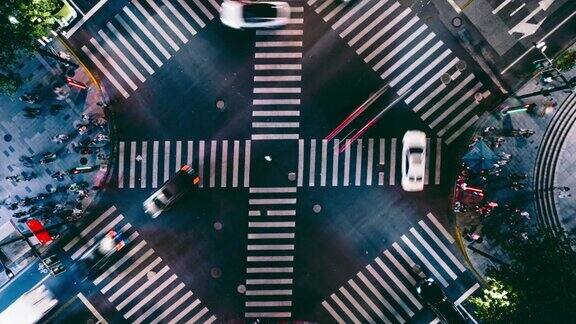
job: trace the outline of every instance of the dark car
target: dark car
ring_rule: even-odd
[[[104,235],[91,247],[79,259],[81,270],[85,276],[94,276],[101,272],[128,243],[128,240],[121,231],[112,229]]]
[[[464,316],[451,301],[449,301],[442,289],[434,279],[430,278],[426,278],[418,283],[416,290],[421,299],[429,306],[442,323],[449,324],[459,324],[467,323],[466,319]]]
[[[163,211],[167,209],[175,202],[190,190],[199,184],[200,178],[190,165],[185,165],[180,168],[180,170],[159,189],[152,194],[149,198],[144,201],[143,205],[145,212],[152,216],[152,218],[158,217]]]

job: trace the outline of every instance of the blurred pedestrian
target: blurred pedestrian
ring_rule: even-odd
[[[558,198],[562,199],[563,198],[567,198],[571,197],[571,194],[563,191],[558,194]]]

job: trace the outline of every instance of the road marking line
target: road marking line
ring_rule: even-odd
[[[203,316],[209,311],[207,307],[204,307],[202,310],[195,315],[188,321],[187,320],[186,324],[192,324],[197,322],[197,320]]]
[[[253,99],[253,105],[300,105],[300,99]]]
[[[399,44],[391,51],[372,67],[375,72],[382,67],[388,61],[402,50],[411,43],[421,34],[427,29],[427,25],[422,25],[413,33]],[[405,61],[434,37],[434,33],[429,33],[425,39],[419,42],[417,46],[413,47],[406,59],[397,62],[399,65],[404,63]],[[393,42],[392,38],[388,40],[382,44],[376,49],[372,52],[366,57],[365,61],[368,62],[378,55],[385,48]],[[402,34],[398,32],[392,35],[398,37]],[[410,20],[409,24],[411,23],[413,24],[417,21],[411,22]],[[394,64],[392,67],[395,69]]]
[[[504,0],[501,4],[496,7],[492,12],[492,14],[496,14],[508,4],[515,0]]]
[[[447,94],[440,100],[424,113],[421,117],[424,120],[428,119],[438,108],[442,106],[455,95],[459,92],[469,83],[475,78],[473,74],[470,74],[469,76],[460,83]]]
[[[146,44],[134,31],[121,16],[118,14],[114,16],[121,25],[129,34],[136,42],[148,55],[156,64],[160,68],[163,64],[160,59],[156,56]],[[122,36],[120,32],[114,28],[113,33],[118,37]],[[108,26],[112,31],[112,26]],[[130,43],[126,42],[125,46]]]
[[[290,17],[288,25],[289,24],[303,24],[303,18],[291,18]]]
[[[305,140],[301,139],[298,142],[298,160],[297,181],[297,186],[300,187],[303,185],[304,165],[304,141]]]
[[[179,170],[182,166],[182,160],[181,162],[182,152],[182,143],[181,141],[177,141],[176,144],[176,149],[175,166],[175,170]]]
[[[431,62],[426,64],[426,66],[422,69],[411,79],[402,86],[402,87],[396,92],[400,94],[409,90],[415,83],[419,81],[434,68],[451,53],[451,49],[446,49],[443,53],[439,55]],[[402,73],[405,74],[402,78],[406,76],[409,73],[406,73],[407,69]],[[422,62],[418,63],[419,64]]]
[[[388,38],[368,55],[366,57],[364,60],[367,64],[369,62],[382,52],[388,46],[401,36],[419,20],[415,15],[409,22]],[[427,29],[427,25],[422,25],[413,33],[400,44],[401,48],[396,48],[388,55],[394,55],[400,51],[405,45],[411,42],[419,35],[425,30]]]
[[[284,228],[295,227],[295,222],[249,222],[248,227],[251,228]]]
[[[247,273],[293,273],[293,267],[259,267],[257,268],[247,268]]]
[[[332,25],[332,29],[336,29],[342,25],[344,23],[353,15],[357,12],[369,2],[371,0],[364,0],[366,1],[361,1],[349,11],[339,19]]]
[[[321,177],[320,184],[322,187],[326,185],[326,181],[327,163],[327,140],[322,139],[322,150],[321,169],[321,174],[320,172]]]
[[[429,177],[430,157],[430,147],[431,139],[427,137],[426,142],[425,162],[424,186],[429,184]]]
[[[113,295],[112,295],[107,299],[111,302],[113,302],[132,286],[140,279],[144,276],[149,272],[163,260],[159,257],[158,256],[155,260],[143,269],[136,275],[133,277],[125,284],[119,289],[115,291]]]
[[[251,143],[250,139],[245,141],[245,146],[244,175],[244,187],[249,187],[250,171],[250,167],[251,147]]]
[[[268,198],[264,199],[249,199],[249,205],[265,205],[284,204],[296,204],[297,199],[295,198],[283,198],[275,199]]]
[[[181,290],[185,287],[184,283],[181,282],[180,284],[173,289],[167,294],[163,296],[160,300],[150,307],[139,317],[132,323],[137,324],[138,324],[142,322],[149,316],[163,305]]]
[[[296,215],[296,211],[294,210],[267,210],[267,216],[294,216]]]
[[[371,137],[368,141],[367,171],[366,172],[366,185],[371,186],[372,184],[373,164],[373,155],[374,141]]]
[[[291,58],[298,59],[302,58],[302,53],[295,52],[291,53],[285,53],[269,52],[265,52],[263,53],[255,53],[255,59],[269,59],[282,58],[286,58],[290,59]]]
[[[116,207],[115,206],[111,206],[95,220],[82,231],[81,231],[79,235],[77,236],[64,246],[64,251],[68,251],[85,236],[97,226],[105,219],[109,216],[114,212],[116,211]]]
[[[68,30],[64,36],[68,39],[69,38],[87,21],[91,18],[93,14],[97,12],[107,1],[108,0],[101,0],[95,4],[86,14],[84,14],[78,22]]]
[[[206,141],[203,140],[199,141],[199,154],[198,171],[200,178],[200,180],[199,187],[203,187],[204,181],[204,170],[205,150],[205,142]]]
[[[400,278],[396,277],[389,267],[384,264],[382,260],[378,257],[377,256],[375,260],[378,265],[394,283],[407,297],[417,308],[418,310],[422,309],[422,305],[413,294],[410,289],[405,286],[399,279]]]
[[[414,313],[399,296],[388,284],[376,271],[371,265],[367,265],[366,268],[371,274],[378,282],[396,302],[408,315],[410,317],[414,316]]]
[[[301,88],[297,87],[263,87],[259,88],[255,88],[253,89],[253,93],[271,93],[275,94],[296,93],[301,93]]]
[[[255,46],[256,48],[267,47],[302,47],[304,42],[300,41],[263,41],[261,42],[255,42]]]
[[[142,156],[141,164],[140,187],[145,189],[146,185],[146,181],[147,163],[147,141],[143,141],[141,144],[141,158]]]
[[[346,4],[342,2],[329,13],[325,16],[323,18],[324,21],[327,22],[330,20],[341,11],[346,7]]]
[[[172,324],[174,324],[179,322],[180,320],[181,319],[189,313],[199,304],[200,304],[200,300],[199,299],[195,299],[194,302],[189,305],[176,316],[169,322],[167,323]]]
[[[396,171],[396,163],[397,165],[396,157],[396,153],[397,139],[392,137],[391,142],[390,163],[390,175],[389,184],[391,185],[395,185]]]
[[[293,279],[287,278],[283,278],[279,279],[246,279],[246,284],[249,285],[289,285],[293,284]]]
[[[184,35],[165,14],[156,3],[150,0],[146,0],[155,13],[157,13],[166,24],[177,36],[183,43],[187,43],[188,39]],[[173,14],[174,12],[177,19],[184,24],[185,28],[192,27],[180,16],[179,18],[179,14],[174,8]],[[193,28],[191,34],[195,36],[196,32]],[[154,20],[150,22],[154,25],[155,21]],[[136,0],[131,1],[134,3],[138,1]],[[167,7],[172,5],[168,3]]]
[[[455,125],[465,116],[472,112],[479,104],[479,102],[474,100],[466,108],[462,109],[460,113],[455,117],[451,119],[449,123],[444,126],[437,134],[437,136],[441,137],[442,136],[451,128]]]
[[[339,34],[341,38],[343,38],[351,32],[363,22],[383,5],[387,2],[387,0],[383,0],[381,1],[377,1],[377,2],[374,6],[369,8],[363,15],[358,18],[351,24],[342,32]]]
[[[296,29],[292,30],[256,30],[256,35],[259,36],[275,35],[290,36],[299,36],[303,35],[303,30],[301,29]]]
[[[436,244],[449,258],[458,268],[463,273],[466,269],[458,260],[449,250],[447,246],[441,241],[435,233],[431,231],[431,230],[423,221],[419,221],[418,223],[433,240]]]
[[[157,188],[158,184],[158,170],[159,150],[159,142],[154,140],[153,145],[153,151],[152,180],[152,188]]]
[[[356,43],[369,32],[377,25],[379,24],[394,11],[401,5],[397,2],[394,2],[394,3],[368,25],[366,26],[348,42],[349,46],[353,46]]]
[[[470,296],[480,287],[479,283],[475,283],[475,284],[460,296],[454,303],[455,305],[459,305],[462,303]]]
[[[198,0],[192,0],[208,18],[210,20],[212,20],[214,17],[210,11]],[[178,0],[178,1],[186,10],[191,16],[194,11],[187,5],[186,6],[182,5],[182,3],[186,4],[183,0]],[[201,26],[202,28],[204,27],[204,23],[203,22]]]
[[[351,302],[355,309],[370,323],[375,324],[375,322],[373,319],[357,301],[350,294],[344,287],[340,287],[339,290],[346,298],[347,300]]]
[[[460,135],[476,122],[479,118],[477,115],[475,115],[472,117],[445,141],[447,142],[445,143],[449,144],[453,141]]]
[[[302,70],[302,64],[255,64],[255,70],[257,71],[278,70]]]
[[[392,263],[403,275],[412,285],[416,285],[416,281],[415,280],[406,270],[392,254],[387,250],[386,249],[383,253]]]
[[[333,3],[334,3],[335,0],[328,0],[322,3],[322,4],[315,8],[315,12],[319,14],[325,9]]]
[[[71,259],[75,260],[79,258],[85,251],[89,249],[92,245],[97,244],[96,239],[103,235],[107,232],[115,227],[118,223],[124,219],[123,215],[121,214],[120,214],[114,218],[111,222],[101,229],[89,240],[84,244],[77,249],[71,256]]]
[[[98,323],[104,324],[108,324],[108,323],[104,318],[89,301],[82,293],[78,293],[77,296],[96,318],[98,321]]]
[[[214,0],[208,0],[213,7],[219,12],[221,11],[221,8],[219,4]]]
[[[383,28],[380,30],[361,46],[356,50],[357,54],[361,54],[378,40],[386,33],[394,27],[399,22],[412,11],[408,8],[407,8],[398,15]],[[415,15],[408,23],[411,27],[418,19]],[[404,31],[410,27],[403,26]],[[384,42],[383,45],[385,48],[389,44],[384,45]],[[389,42],[387,37],[385,42]]]
[[[125,146],[125,142],[120,140],[119,144],[118,163],[118,188],[124,188],[124,164]]]
[[[168,272],[169,268],[168,266],[164,266],[161,270],[149,279],[143,284],[140,286],[126,298],[122,300],[122,302],[116,306],[116,308],[119,312],[121,310],[127,305],[136,297],[139,295],[146,289],[154,283],[161,277],[166,273]]]
[[[295,237],[294,233],[249,233],[248,235],[248,239],[292,239]]]
[[[412,269],[416,264],[396,242],[392,244],[394,248],[397,252],[408,264]]]
[[[170,141],[165,141],[164,144],[164,176],[163,180],[164,182],[168,181],[170,174],[169,168],[170,152]]]
[[[105,42],[113,51],[124,63],[141,82],[145,82],[146,80],[145,78],[125,55],[120,50],[116,45],[102,30],[99,30],[98,33],[102,38]]]
[[[514,15],[520,10],[525,7],[526,4],[524,3],[522,3],[518,8],[511,12],[509,16],[512,17]],[[447,0],[449,1],[451,0]]]
[[[446,84],[442,83],[437,86],[435,90],[430,93],[413,108],[413,112],[417,112],[421,109],[427,104],[441,92],[446,89]]]
[[[291,12],[294,13],[303,13],[304,11],[304,7],[302,6],[291,6]]]
[[[390,322],[382,312],[359,287],[353,280],[354,279],[351,279],[347,282],[364,301],[378,316],[383,322]]]
[[[456,4],[454,0],[447,0],[448,2],[458,14],[462,12],[462,9]]]
[[[113,287],[117,284],[125,277],[148,258],[153,255],[154,251],[153,249],[149,249],[140,257],[127,268],[120,273],[112,280],[105,286],[100,290],[103,294],[110,290]],[[108,273],[106,276],[110,275]]]
[[[223,188],[227,187],[227,172],[228,152],[228,140],[223,140],[222,143],[222,151],[221,172],[221,187]]]
[[[293,76],[255,76],[254,78],[254,82],[286,82],[297,81],[301,81],[301,76],[291,75]]]
[[[249,210],[248,215],[251,216],[261,216],[261,211],[259,210]]]
[[[352,321],[352,322],[356,324],[360,324],[361,323],[346,305],[341,301],[339,297],[334,294],[333,294],[330,296],[334,301],[345,313]]]
[[[299,122],[252,122],[252,127],[255,128],[299,128],[300,125]]]
[[[299,139],[299,134],[254,134],[250,136],[252,140],[295,140]]]
[[[296,193],[298,188],[294,187],[252,187],[250,188],[249,189],[249,193]]]
[[[355,184],[356,186],[360,186],[361,182],[362,162],[362,139],[358,139],[357,142],[356,166],[355,169]]]
[[[106,25],[108,28],[123,45],[127,49],[146,70],[151,76],[155,72],[152,68],[134,48],[118,30],[108,21]],[[106,37],[110,43],[110,47],[114,43],[107,37]],[[143,82],[145,80],[140,80]]]
[[[167,43],[177,52],[180,48],[155,20],[144,8],[139,2],[138,0],[132,0],[131,2],[154,28]],[[187,40],[184,36],[184,39],[180,39],[186,44]],[[164,13],[160,14],[161,11],[158,13],[161,17]]]
[[[122,316],[126,319],[127,319],[131,317],[137,311],[159,293],[164,289],[177,278],[176,274],[173,274],[173,275],[151,292],[147,294],[145,298],[144,298],[132,308]]]
[[[444,287],[448,287],[448,283],[440,274],[434,267],[426,258],[415,246],[404,234],[401,238],[404,242],[409,248],[434,276],[441,282]]]
[[[293,256],[248,256],[247,258],[247,262],[290,262],[294,261]]]
[[[442,75],[448,72],[459,60],[456,56],[452,61],[440,69],[435,75],[431,77],[421,86],[415,91],[411,93],[409,97],[405,100],[405,103],[408,104],[411,102],[419,95],[425,90],[429,88],[432,84],[438,81]]]
[[[217,147],[217,141],[212,139],[211,143],[210,162],[210,176],[209,185],[211,188],[215,186],[216,168]]]
[[[126,91],[108,70],[103,64],[86,46],[82,46],[82,50],[94,63],[102,73],[107,76],[106,77],[122,95],[126,98],[130,97],[129,96],[128,92]]]
[[[160,315],[150,322],[150,324],[155,324],[160,323],[163,319],[177,308],[183,303],[190,298],[193,294],[192,292],[188,291],[187,293],[182,296],[175,302],[171,304],[172,305],[163,311]]]
[[[343,186],[347,186],[349,185],[350,165],[350,143],[351,143],[350,139],[346,139],[345,142],[346,147],[345,151],[344,168]]]
[[[158,49],[164,56],[167,60],[171,58],[171,56],[168,52],[159,42],[152,34],[142,23],[132,12],[128,7],[124,7],[123,10],[128,16],[135,24],[150,40]]]
[[[202,324],[210,324],[214,322],[217,318],[213,315],[207,320]]]
[[[249,301],[245,302],[245,307],[279,307],[292,306],[292,302],[290,301]]]
[[[247,290],[245,294],[247,296],[273,296],[288,295],[292,295],[292,290],[290,289],[286,289],[288,290]]]
[[[405,63],[414,55],[422,49],[429,42],[436,36],[432,31],[431,33],[427,35],[425,39],[419,42],[416,46],[412,47],[409,52],[404,55],[396,61],[381,74],[381,78],[385,79],[393,73],[397,69]],[[431,53],[437,49],[442,45],[442,41],[438,41],[434,46],[430,48],[423,54],[418,55],[419,58],[413,63],[420,64],[422,58],[427,58]],[[374,66],[375,72],[386,62],[393,57],[392,52],[380,61]],[[401,80],[396,77],[389,85],[395,85]],[[397,49],[400,47],[408,45],[406,41],[405,43],[401,44]],[[411,64],[409,68],[412,69],[414,68],[414,64]],[[402,76],[404,72],[399,75]]]
[[[451,106],[444,110],[435,120],[431,122],[429,126],[434,129],[444,118],[450,114],[457,108],[464,103],[467,99],[472,98],[473,98],[475,93],[480,90],[482,86],[482,82],[478,82],[477,84],[472,87],[469,91],[464,94],[459,96],[458,100],[454,102]]]
[[[234,143],[233,154],[233,172],[232,185],[235,189],[238,185],[238,173],[239,153],[239,141],[235,139]]]
[[[381,138],[380,140],[379,138],[379,165],[380,167],[384,166],[385,162],[385,139]],[[379,172],[378,175],[378,185],[383,187],[384,183],[384,172]]]
[[[332,186],[337,186],[338,184],[338,179],[339,169],[338,171],[339,147],[340,143],[339,139],[335,139],[333,142],[333,157],[332,178]]]
[[[322,303],[321,303],[324,307],[332,316],[339,324],[344,324],[346,323],[336,312],[326,301],[322,301]]]
[[[134,183],[136,180],[136,143],[137,142],[134,141],[130,142],[130,177],[128,183],[130,188],[134,188]]]
[[[440,180],[441,180],[440,176],[441,168],[441,153],[442,141],[439,137],[436,142],[436,151],[435,176],[435,183],[436,185],[440,184]]]
[[[315,183],[316,161],[316,141],[317,140],[313,139],[310,142],[310,162],[309,181],[309,185],[310,187],[314,187]]]
[[[455,241],[454,239],[445,228],[441,224],[432,213],[428,213],[427,216],[430,220],[435,226],[452,245]]]
[[[296,110],[283,110],[277,111],[279,110],[269,111],[264,110],[260,111],[253,111],[252,114],[253,117],[296,117],[300,116],[300,112]]]
[[[405,322],[403,318],[396,310],[383,296],[375,287],[366,277],[362,272],[358,272],[357,275],[364,284],[372,293],[396,319],[398,322],[403,323]],[[384,318],[386,323],[392,323],[388,318]]]
[[[248,251],[289,251],[294,250],[294,245],[292,244],[278,245],[273,244],[270,244],[266,245],[248,245],[247,248]]]
[[[196,35],[196,31],[188,22],[175,8],[170,2],[166,0],[162,0],[163,3],[178,20],[190,33],[192,35]],[[203,28],[204,24],[202,20],[193,12],[192,11],[193,15],[191,15],[196,22]],[[156,7],[156,11],[160,11],[160,7],[159,9],[157,5]],[[148,0],[146,1],[150,2],[152,1]]]

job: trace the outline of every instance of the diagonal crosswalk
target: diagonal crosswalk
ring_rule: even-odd
[[[470,72],[466,71],[466,64],[457,57],[411,9],[393,0],[360,0],[345,8],[341,2],[332,0],[308,0],[307,4],[312,7],[351,48],[386,82],[400,95],[409,92],[404,100],[447,144],[451,143],[469,128],[478,118],[478,112],[482,100],[491,95],[490,91]]]
[[[131,241],[122,253],[122,257],[116,260],[101,274],[91,281],[115,308],[122,313],[124,318],[134,323],[148,322],[153,323],[166,322],[173,323],[181,321],[192,323],[196,322],[211,323],[215,321],[216,317],[209,314],[209,309],[200,305],[201,303],[178,277],[163,261],[130,224],[125,221],[115,206],[111,206],[86,226],[84,230],[68,241],[62,249],[70,255],[73,260],[78,260],[85,251],[97,243],[97,238],[111,229],[121,229]]]
[[[449,246],[455,242],[453,238],[433,214],[428,213],[425,218],[403,235],[371,263],[367,265],[345,284],[340,287],[321,303],[323,307],[337,323],[362,323],[366,322],[405,323],[424,307],[416,295],[414,288],[418,280],[412,269],[415,264],[420,265],[445,287],[449,285],[450,280],[457,280],[459,274],[465,272],[466,268],[451,251]]]
[[[121,11],[105,24],[107,28],[99,30],[87,43],[81,46],[82,51],[119,93],[126,98],[143,83],[147,80],[147,76],[155,74],[154,66],[158,68],[185,44],[217,14],[220,6],[215,0],[131,0]]]

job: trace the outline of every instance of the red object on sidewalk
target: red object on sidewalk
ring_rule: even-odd
[[[73,79],[69,77],[66,77],[66,80],[67,84],[78,88],[83,89],[83,90],[89,88],[85,84],[79,81]]]
[[[44,227],[44,226],[41,221],[40,221],[36,219],[31,219],[26,221],[26,224],[30,230],[39,241],[41,245],[46,245],[51,243],[53,239],[52,237]]]

